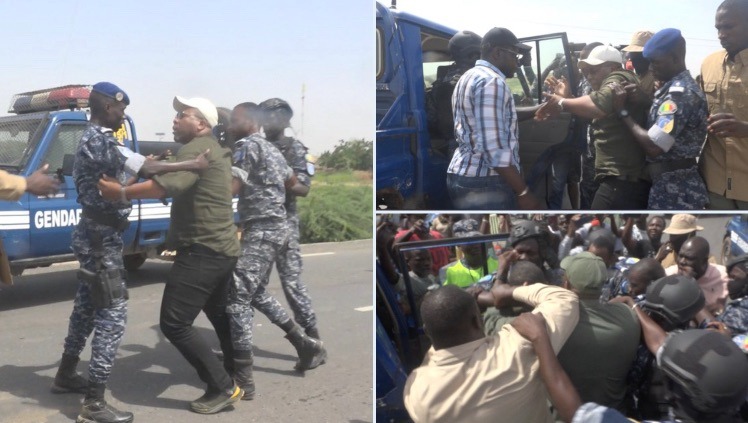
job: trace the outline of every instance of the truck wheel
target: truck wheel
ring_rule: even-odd
[[[134,271],[138,269],[143,265],[146,260],[146,254],[139,254],[127,255],[123,257],[124,266],[127,271]]]
[[[721,250],[721,263],[724,267],[731,257],[731,239],[729,235],[726,235],[723,239]]]

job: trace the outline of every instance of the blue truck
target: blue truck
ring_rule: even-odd
[[[426,93],[441,69],[453,63],[448,46],[449,41],[457,30],[376,2],[376,201],[378,209],[419,209],[444,210],[452,208],[446,189],[446,171],[452,155],[446,147],[448,140],[440,139],[438,133],[429,129],[425,100]],[[567,77],[574,95],[577,87],[577,73],[567,71],[575,68],[571,55],[584,45],[569,44],[565,32],[522,38],[521,42],[531,47],[532,65],[520,67],[515,78],[510,78],[508,82],[518,106],[533,106],[542,101],[543,82],[546,76]],[[540,122],[530,119],[519,124],[520,159],[524,176],[539,199],[544,198],[552,181],[548,170],[554,146],[566,140],[573,134],[574,122],[570,113],[562,113],[559,117]]]
[[[45,163],[49,164],[49,171],[61,181],[61,189],[55,196],[45,197],[26,193],[16,202],[0,201],[0,280],[8,284],[12,283],[12,277],[20,275],[27,268],[48,266],[54,263],[74,260],[70,245],[72,230],[80,219],[81,210],[72,176],[74,156],[78,142],[87,125],[89,116],[86,110],[91,87],[84,85],[71,85],[19,94],[12,98],[8,116],[0,117],[0,169],[26,177]],[[148,257],[155,257],[164,250],[170,214],[170,203],[153,200],[134,200],[129,227],[124,234],[124,265],[130,271],[140,267]],[[139,142],[132,118],[126,115],[126,120],[115,135],[124,146],[145,155],[170,150],[175,154],[180,144],[157,142]]]
[[[726,265],[731,258],[748,253],[748,215],[744,214],[739,214],[734,216],[727,222],[721,250],[721,264]]]

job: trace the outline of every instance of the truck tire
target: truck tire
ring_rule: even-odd
[[[140,268],[144,264],[146,260],[146,256],[143,252],[139,254],[135,254],[123,256],[124,267],[128,271],[134,271]]]
[[[721,250],[721,263],[724,267],[731,257],[731,239],[728,233],[723,239]]]

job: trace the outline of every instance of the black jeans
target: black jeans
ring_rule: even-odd
[[[643,210],[647,209],[648,198],[651,185],[649,182],[641,180],[635,181],[626,181],[618,179],[615,177],[604,177],[600,182],[591,206],[591,210]]]
[[[211,391],[232,389],[233,381],[207,343],[192,325],[202,309],[211,322],[217,334],[227,362],[232,362],[233,356],[229,323],[225,312],[228,284],[237,261],[236,257],[226,257],[200,245],[194,245],[179,251],[170,272],[164,291],[160,315],[160,328],[166,337],[196,370],[201,380],[206,383]]]

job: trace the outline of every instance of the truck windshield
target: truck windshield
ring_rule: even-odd
[[[0,119],[0,168],[19,170],[23,168],[30,157],[40,136],[43,129],[42,122],[46,120],[47,113],[34,113],[34,114],[5,117]]]

